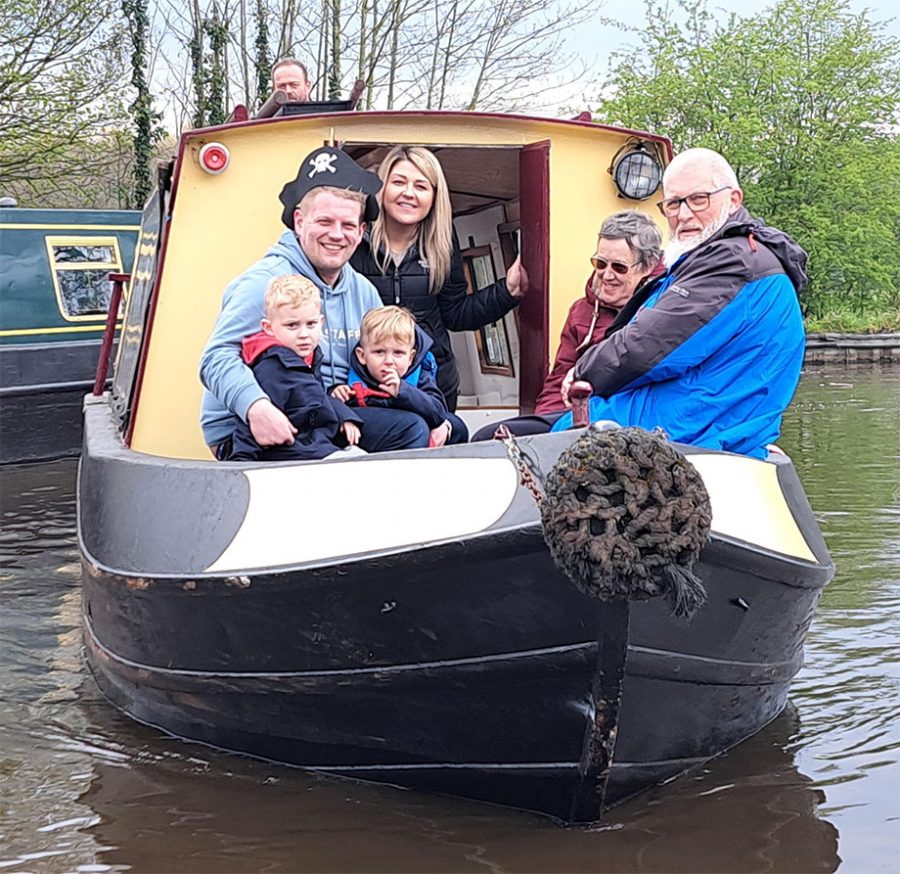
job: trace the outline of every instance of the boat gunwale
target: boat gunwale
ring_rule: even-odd
[[[192,139],[208,139],[212,132],[257,127],[275,124],[294,123],[306,121],[319,122],[323,119],[371,118],[381,120],[412,118],[478,119],[510,122],[514,124],[535,123],[556,125],[614,133],[630,137],[638,137],[664,146],[667,150],[667,156],[670,160],[674,153],[671,139],[661,134],[652,134],[645,131],[574,118],[570,119],[512,113],[459,110],[366,110],[349,112],[337,111],[272,116],[265,118],[230,122],[186,131],[181,134],[181,142],[185,145]],[[181,146],[177,157],[181,158]]]
[[[264,468],[291,468],[309,465],[320,465],[322,461],[274,462],[220,462],[192,459],[175,459],[138,452],[126,447],[116,426],[108,392],[98,397],[88,395],[85,400],[85,448],[79,464],[78,494],[81,490],[81,475],[86,457],[93,463],[114,462],[137,465],[141,467],[197,471],[205,468],[211,476],[238,476],[249,470]],[[458,538],[430,542],[426,544],[412,543],[380,552],[370,552],[295,564],[242,569],[238,572],[145,572],[114,567],[98,559],[87,547],[82,533],[81,516],[79,512],[77,531],[78,544],[85,561],[97,571],[128,579],[137,577],[163,581],[205,580],[233,580],[238,577],[279,576],[318,570],[339,564],[346,565],[414,552],[453,546]],[[759,566],[753,570],[756,576],[798,588],[823,588],[835,573],[832,560],[811,562],[805,559],[787,555],[713,530],[704,552],[735,551],[764,560],[785,571],[782,575],[761,573]],[[443,458],[506,457],[505,450],[494,440],[479,444],[463,444],[438,449],[400,450],[394,452],[373,454],[330,464],[357,464],[397,459],[434,458],[436,451]],[[524,524],[511,524],[489,528],[466,536],[467,541],[508,537],[534,538],[542,535],[541,520],[536,518]],[[674,444],[686,457],[695,454],[734,455],[682,444]],[[490,455],[470,455],[474,447],[496,447]],[[794,467],[790,459],[767,462],[777,467]],[[92,424],[99,418],[105,434],[94,434]],[[535,435],[522,440],[529,441],[550,435]],[[797,581],[798,573],[812,579]],[[792,579],[783,579],[791,570]]]

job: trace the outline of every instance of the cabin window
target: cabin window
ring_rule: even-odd
[[[106,317],[112,288],[107,276],[111,272],[122,272],[122,261],[118,240],[114,237],[83,237],[68,236],[64,237],[46,237],[46,243],[54,286],[60,312],[67,321],[98,321]]]
[[[502,319],[481,327],[476,333],[476,340],[482,373],[492,373],[511,377],[514,376],[511,349],[505,325]],[[469,293],[488,287],[497,280],[490,245],[466,249],[462,253]]]

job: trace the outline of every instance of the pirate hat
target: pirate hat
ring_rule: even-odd
[[[302,161],[296,178],[285,184],[279,196],[283,206],[282,221],[290,229],[294,228],[293,213],[302,198],[315,187],[327,186],[357,191],[367,195],[363,220],[369,223],[378,217],[379,211],[376,195],[382,186],[382,182],[374,173],[364,170],[348,155],[340,149],[329,147],[321,147],[312,152]]]

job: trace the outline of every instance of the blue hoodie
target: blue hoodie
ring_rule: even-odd
[[[330,287],[320,278],[302,250],[293,231],[286,230],[266,255],[233,280],[225,290],[221,311],[200,360],[200,378],[205,388],[201,405],[201,422],[204,438],[208,445],[217,445],[232,434],[239,419],[246,421],[248,409],[257,400],[266,396],[241,356],[241,339],[258,331],[264,314],[263,303],[269,281],[277,275],[298,274],[307,277],[320,289],[325,320],[320,346],[322,357],[321,374],[327,388],[347,381],[351,353],[360,336],[359,328],[363,316],[368,310],[381,307],[382,302],[374,286],[345,264],[336,285]]]

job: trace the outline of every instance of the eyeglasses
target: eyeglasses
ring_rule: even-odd
[[[679,213],[682,203],[686,204],[691,211],[696,213],[709,207],[711,195],[733,188],[730,186],[724,186],[720,188],[709,192],[696,192],[680,198],[670,198],[658,202],[657,205],[662,214],[669,217],[674,217]]]
[[[627,264],[616,261],[609,261],[608,260],[595,256],[589,260],[596,271],[603,273],[609,266],[617,275],[625,275],[634,266],[640,262],[635,262],[631,264]]]

